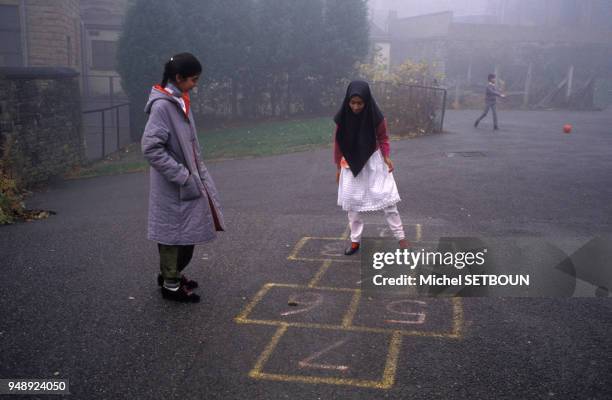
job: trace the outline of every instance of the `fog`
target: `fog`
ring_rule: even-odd
[[[570,26],[579,25],[588,26],[589,29],[599,29],[612,30],[612,8],[609,0],[535,0],[531,1],[517,0],[426,0],[407,1],[396,0],[370,0],[369,5],[372,18],[378,23],[383,23],[391,11],[401,18],[448,11],[452,12],[454,17],[461,21],[493,23],[500,23],[512,25],[523,25],[554,24],[559,21]]]
[[[399,17],[406,17],[431,13],[446,11],[452,11],[457,15],[466,15],[481,14],[491,10],[492,6],[492,2],[488,0],[423,0],[419,1],[389,0],[370,0],[369,5],[371,11],[377,14],[386,13],[391,10],[397,11]]]
[[[302,400],[319,399],[612,399],[612,267],[612,0],[0,0],[0,311],[0,394],[22,394],[31,398],[108,399]]]

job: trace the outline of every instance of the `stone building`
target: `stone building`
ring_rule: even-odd
[[[408,60],[432,62],[446,78],[444,83],[452,88],[456,106],[471,90],[480,95],[488,73],[494,72],[498,74],[514,105],[523,107],[564,105],[591,108],[598,91],[608,92],[612,78],[612,2],[597,0],[545,0],[528,2],[515,0],[490,0],[487,9],[478,15],[457,17],[450,11],[398,19],[396,14],[390,13],[386,25],[390,44],[390,59],[393,66]],[[601,100],[608,105],[612,98]]]
[[[84,47],[84,63],[83,74],[86,78],[84,82],[84,92],[91,97],[103,95],[118,97],[122,95],[120,80],[115,66],[117,45],[122,28],[123,19],[127,6],[127,0],[80,0],[80,4]]]
[[[131,141],[130,132],[129,109],[121,89],[121,83],[115,69],[117,44],[128,0],[0,0],[0,86],[5,96],[0,100],[0,156],[7,143],[14,143],[12,152],[16,159],[11,163],[27,174],[20,179],[25,182],[41,180],[46,173],[59,171],[84,159],[92,160],[103,157]]]
[[[73,69],[81,75],[82,88],[86,96],[121,95],[121,86],[115,68],[116,48],[128,0],[0,0],[0,67],[65,67]]]
[[[80,4],[79,0],[0,0],[0,66],[21,67],[41,66],[56,67],[68,67],[80,72],[82,62]]]
[[[391,60],[390,54],[391,50],[391,42],[388,33],[379,27],[371,20],[370,25],[371,57],[376,57],[374,61],[384,67],[387,72],[389,72]]]

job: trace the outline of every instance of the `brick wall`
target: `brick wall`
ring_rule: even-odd
[[[29,66],[55,66],[70,67],[79,71],[81,60],[80,9],[78,0],[26,0],[26,17],[28,52]]]
[[[8,164],[11,175],[25,186],[46,180],[50,177],[63,173],[83,161],[84,145],[81,126],[81,107],[78,82],[78,74],[67,68],[0,68],[0,93],[4,93],[0,100],[0,154]]]
[[[80,3],[82,12],[86,12],[93,9],[102,10],[107,13],[111,15],[119,15],[123,16],[125,14],[128,4],[128,0],[81,0]]]

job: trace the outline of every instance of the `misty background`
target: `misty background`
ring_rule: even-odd
[[[368,79],[397,135],[422,135],[443,131],[445,110],[481,109],[488,73],[496,73],[498,88],[508,95],[500,109],[535,110],[606,110],[612,103],[612,2],[605,0],[369,0],[103,0],[58,0],[51,2],[0,0],[0,88],[7,99],[0,103],[0,146],[4,147],[5,163],[23,182],[37,182],[66,169],[78,169],[111,156],[124,160],[126,151],[117,150],[136,148],[147,116],[142,111],[151,87],[161,81],[163,65],[174,54],[188,50],[201,60],[204,68],[198,91],[191,94],[193,109],[201,134],[206,136],[208,156],[217,157],[272,154],[329,143],[331,119],[350,79]],[[142,160],[135,157],[126,162],[132,168],[142,168]],[[218,128],[239,127],[215,137]],[[232,135],[233,148],[221,139]],[[265,125],[276,120],[280,125]]]

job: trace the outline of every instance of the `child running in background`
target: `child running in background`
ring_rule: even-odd
[[[142,153],[151,166],[148,220],[148,239],[158,243],[161,273],[157,280],[164,298],[183,302],[198,302],[200,297],[192,291],[198,286],[196,281],[188,279],[182,272],[191,260],[195,244],[205,243],[215,239],[217,231],[225,230],[216,188],[203,162],[193,116],[190,107],[189,91],[195,87],[202,70],[200,62],[190,52],[174,55],[165,65],[162,83],[152,88],[145,111],[149,116],[142,139]]]
[[[352,255],[358,251],[364,226],[361,213],[371,211],[383,210],[391,232],[402,248],[407,248],[409,244],[405,237],[401,219],[396,205],[400,198],[392,172],[394,168],[390,156],[390,148],[386,121],[371,93],[368,83],[363,81],[352,81],[348,87],[341,107],[334,119],[336,126],[334,145],[334,160],[337,167],[336,179],[338,184],[338,205],[348,212],[351,244],[345,251],[345,255]]]
[[[488,82],[485,95],[485,108],[482,115],[474,122],[474,127],[478,127],[479,123],[487,116],[489,110],[491,110],[493,118],[494,126],[494,130],[499,130],[497,113],[496,111],[497,97],[505,98],[506,96],[497,90],[496,85],[496,74],[488,74]]]

